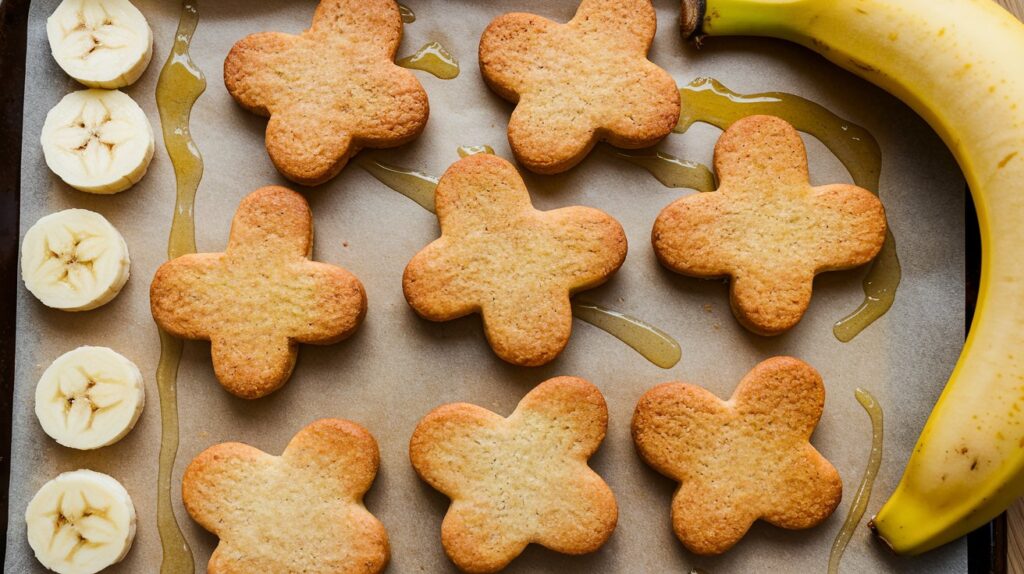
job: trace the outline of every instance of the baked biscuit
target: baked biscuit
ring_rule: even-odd
[[[720,183],[717,192],[688,195],[667,206],[656,219],[652,234],[654,248],[661,263],[676,272],[703,278],[731,277],[731,305],[738,320],[751,331],[764,335],[777,335],[791,328],[801,319],[810,302],[814,276],[819,272],[851,268],[868,262],[877,255],[885,239],[887,227],[883,206],[875,194],[854,185],[836,184],[814,187],[810,185],[805,147],[796,130],[784,120],[770,116],[750,116],[734,123],[724,132],[715,147],[714,164]]]
[[[522,178],[510,162],[488,153],[469,156],[451,165],[440,180],[434,195],[442,236],[420,251],[409,263],[402,278],[406,300],[420,316],[433,321],[446,321],[477,312],[482,315],[485,334],[493,350],[504,360],[517,365],[538,366],[553,360],[567,344],[572,328],[571,294],[600,285],[621,266],[626,254],[626,236],[617,221],[600,210],[583,207],[571,207],[548,211],[535,210]]]
[[[383,525],[363,506],[363,495],[371,486],[380,463],[376,440],[362,427],[346,420],[322,419],[304,428],[292,439],[281,456],[273,456],[241,443],[222,443],[209,448],[197,456],[186,469],[182,484],[183,505],[194,520],[221,539],[208,564],[209,574],[293,574],[370,574],[382,571],[389,560],[389,541]]]
[[[786,529],[805,529],[821,523],[837,508],[842,494],[842,482],[835,468],[808,442],[823,410],[825,393],[820,375],[806,363],[790,357],[775,357],[761,363],[745,376],[728,401],[722,401],[702,387],[679,382],[662,384],[642,395],[634,414],[631,431],[639,454],[655,470],[681,483],[672,500],[672,523],[676,535],[689,550],[697,554],[710,555],[724,553],[743,537],[754,521],[760,519]]]
[[[442,544],[449,557],[462,571],[480,573],[499,571],[520,554],[529,543],[536,543],[561,553],[580,554],[596,551],[610,536],[617,522],[617,507],[613,493],[586,462],[603,441],[607,427],[607,407],[599,389],[585,380],[572,377],[556,377],[541,384],[525,396],[508,419],[472,404],[460,403],[438,407],[420,421],[410,441],[410,459],[420,478],[452,499],[442,525]]]
[[[242,398],[258,398],[275,390],[287,381],[295,363],[298,343],[331,344],[346,338],[357,328],[366,313],[366,295],[358,279],[342,268],[310,260],[313,241],[312,214],[303,196],[286,188],[270,186],[254,191],[243,200],[233,220],[227,252],[183,255],[165,263],[157,270],[150,289],[152,315],[159,326],[175,337],[211,341],[212,359],[216,376],[226,390]]]
[[[580,162],[600,139],[623,148],[648,148],[669,134],[676,124],[680,113],[680,98],[674,78],[646,58],[656,30],[656,14],[650,0],[582,0],[572,21],[563,25],[530,13],[508,13],[494,20],[483,33],[479,48],[480,67],[485,81],[498,95],[517,104],[508,125],[508,139],[518,161],[533,172],[549,174],[565,171]]]
[[[393,62],[404,29],[398,7],[394,0],[322,0],[315,11],[311,28],[298,36],[274,32],[253,34],[235,43],[224,63],[225,86],[239,104],[257,114],[270,117],[266,131],[266,147],[275,166],[285,177],[304,185],[316,185],[334,177],[361,148],[390,148],[415,140],[425,127],[429,111],[427,95],[413,74]]]

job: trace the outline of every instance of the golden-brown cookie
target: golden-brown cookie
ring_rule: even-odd
[[[646,393],[637,404],[631,430],[639,454],[655,470],[681,483],[672,500],[672,521],[675,534],[690,551],[703,555],[722,554],[740,540],[755,520],[762,519],[781,528],[802,529],[815,526],[831,515],[841,500],[842,482],[835,468],[808,442],[824,408],[825,389],[819,374],[807,364],[792,357],[777,357],[762,362],[743,378],[730,400],[723,401],[701,387],[679,382],[660,384]]]
[[[373,483],[379,464],[379,451],[373,436],[360,425],[340,419],[323,419],[310,424],[294,436],[281,456],[273,456],[241,443],[222,443],[209,448],[192,460],[183,477],[182,494],[185,507],[194,520],[221,539],[208,564],[208,574],[370,574],[382,571],[389,560],[389,541],[383,525],[363,506],[363,496]]]
[[[673,77],[646,58],[656,30],[656,14],[650,0],[582,0],[572,21],[562,24],[528,13],[510,13],[493,20],[482,35],[479,48],[480,67],[485,81],[498,94],[517,105],[509,121],[508,138],[516,159],[533,172],[548,174],[565,171],[580,162],[600,139],[625,149],[651,146],[669,134],[679,119],[680,97]]]
[[[508,419],[472,404],[460,403],[441,406],[422,418],[410,440],[410,459],[420,478],[452,499],[442,525],[442,544],[449,557],[463,571],[477,573],[495,572],[503,568],[533,542],[566,554],[582,554],[597,550],[611,536],[617,521],[617,506],[612,491],[586,463],[605,437],[608,415],[604,398],[595,386],[581,378],[557,377],[544,382],[525,396]]]
[[[497,355],[510,363],[527,366],[542,365],[554,359],[566,345],[572,330],[571,294],[600,285],[621,266],[626,254],[626,237],[619,223],[601,210],[577,206],[548,211],[535,210],[521,176],[510,162],[493,155],[480,154],[467,157],[451,165],[441,178],[434,194],[442,236],[421,251],[409,262],[403,277],[404,293],[410,305],[421,316],[432,321],[446,321],[477,312],[481,313],[486,337]]]
[[[715,147],[714,166],[721,184],[716,192],[688,195],[667,206],[658,216],[652,231],[653,246],[662,264],[676,272],[702,278],[731,277],[731,303],[736,318],[751,331],[764,335],[777,335],[791,328],[801,319],[810,302],[814,276],[820,272],[854,267],[871,261],[882,247],[887,231],[884,208],[876,195],[855,185],[837,184],[814,187],[809,183],[806,150],[795,128],[778,117],[750,116],[734,123],[724,132]]]
[[[176,337],[211,341],[213,366],[218,379],[229,392],[244,398],[257,398],[273,392],[287,381],[297,358],[297,343],[330,344],[348,337],[358,326],[366,313],[366,295],[357,277],[339,267],[310,260],[313,238],[312,214],[303,196],[286,188],[270,186],[253,191],[241,202],[232,224],[227,252],[184,255],[163,264],[157,271],[150,289],[152,315],[159,326]]]
[[[266,131],[266,147],[275,166],[289,179],[304,185],[316,185],[334,177],[360,148],[391,148],[414,140],[423,130],[429,114],[427,95],[413,73],[393,63],[402,35],[402,20],[395,0],[322,0],[316,9],[310,29],[297,36],[274,32],[253,34],[235,43],[224,63],[225,86],[238,103],[254,113],[270,117]]]

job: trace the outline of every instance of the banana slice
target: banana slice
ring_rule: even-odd
[[[47,34],[53,56],[62,69],[77,81],[89,87],[114,89],[130,85],[142,75],[151,60],[153,43],[153,34],[143,14],[127,0],[64,0],[47,20]]]
[[[59,443],[67,447],[84,450],[94,449],[110,445],[120,440],[134,427],[144,407],[145,399],[142,373],[133,362],[109,348],[84,346],[63,354],[46,369],[36,387],[35,412],[45,432]]]
[[[29,543],[39,561],[47,568],[60,574],[94,574],[122,560],[131,548],[136,530],[136,513],[129,494],[119,482],[110,476],[89,470],[78,470],[61,474],[44,485],[29,503],[25,514]]]
[[[78,91],[67,95],[48,113],[42,130],[41,141],[46,162],[50,169],[69,185],[81,191],[100,194],[111,194],[125,190],[140,180],[146,173],[154,152],[154,133],[145,112],[127,95],[119,91],[91,89]]]
[[[23,239],[21,254],[22,277],[28,290],[47,306],[68,311],[82,311],[96,308],[112,300],[120,291],[128,279],[130,271],[130,259],[126,243],[120,233],[100,214],[82,209],[69,209],[42,217],[30,228]]]

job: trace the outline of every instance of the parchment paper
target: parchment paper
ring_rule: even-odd
[[[948,152],[926,124],[895,99],[801,48],[770,40],[716,39],[699,52],[683,44],[678,31],[678,1],[657,0],[659,31],[650,57],[682,83],[710,74],[738,92],[785,91],[805,96],[870,129],[883,152],[882,195],[903,263],[903,281],[892,310],[848,345],[832,337],[831,324],[860,304],[863,269],[819,276],[810,310],[796,329],[776,338],[755,337],[737,324],[729,310],[726,285],[677,276],[658,265],[650,245],[650,229],[659,210],[689,190],[666,189],[642,169],[597,152],[568,174],[551,177],[524,174],[536,205],[543,209],[578,204],[604,209],[623,223],[630,253],[615,279],[585,297],[652,322],[676,336],[683,348],[683,360],[671,370],[658,369],[610,335],[578,321],[567,350],[552,364],[532,369],[507,366],[489,350],[476,316],[440,325],[418,319],[403,299],[400,276],[408,260],[439,233],[435,217],[351,164],[337,178],[318,188],[301,189],[312,205],[317,232],[314,258],[344,266],[362,279],[369,296],[368,318],[352,338],[332,347],[303,346],[295,373],[285,388],[259,401],[240,400],[224,392],[213,376],[208,342],[187,342],[179,374],[180,448],[173,481],[176,513],[202,572],[217,540],[192,522],[180,504],[180,475],[191,458],[214,443],[238,440],[277,455],[299,428],[320,417],[345,417],[366,426],[379,440],[382,465],[366,503],[391,535],[393,573],[455,571],[440,546],[440,525],[448,500],[418,480],[407,458],[408,440],[417,421],[436,405],[463,400],[507,415],[532,386],[554,375],[580,375],[597,384],[611,409],[608,437],[591,463],[616,493],[620,511],[618,529],[600,552],[573,558],[531,546],[507,572],[681,572],[696,566],[713,573],[821,572],[867,462],[871,427],[852,390],[861,385],[876,395],[886,411],[885,455],[866,518],[875,512],[893,489],[920,429],[955,362],[964,332],[964,180]],[[111,474],[127,486],[139,514],[138,537],[127,559],[109,572],[157,573],[161,553],[155,518],[160,421],[155,376],[160,344],[148,308],[148,283],[164,257],[174,201],[174,176],[161,139],[154,89],[179,17],[178,1],[135,0],[154,28],[156,43],[152,65],[128,92],[145,109],[157,135],[157,154],[144,181],[114,197],[91,195],[70,189],[46,169],[38,140],[45,113],[66,93],[80,88],[53,63],[45,37],[45,20],[58,0],[39,0],[32,3],[28,52],[22,181],[22,234],[44,214],[76,206],[103,213],[124,234],[132,255],[131,281],[112,303],[91,312],[73,314],[47,309],[22,288],[19,299],[13,461],[6,573],[42,572],[26,541],[23,514],[27,502],[44,482],[61,472],[85,467]],[[686,379],[727,398],[741,377],[759,361],[779,353],[801,357],[822,372],[827,388],[825,412],[812,441],[835,465],[844,479],[844,501],[832,517],[815,529],[791,532],[758,523],[743,541],[721,558],[697,558],[686,552],[671,531],[668,508],[675,484],[641,463],[630,441],[629,424],[636,401],[646,389],[667,380]],[[197,201],[197,238],[200,251],[223,251],[234,211],[242,197],[263,184],[288,184],[273,168],[263,147],[264,121],[234,104],[221,81],[222,61],[233,43],[249,33],[271,30],[297,33],[308,26],[315,2],[200,0],[201,22],[191,51],[210,83],[193,111],[192,130],[207,165]],[[575,1],[514,0],[503,3],[407,0],[418,20],[406,26],[400,57],[438,40],[460,58],[462,73],[448,82],[416,71],[430,96],[431,118],[422,138],[387,155],[389,162],[439,174],[456,159],[457,145],[490,143],[500,155],[511,158],[504,130],[512,107],[484,87],[475,58],[480,34],[489,21],[504,11],[529,11],[564,22],[573,16]],[[147,407],[136,429],[118,444],[91,453],[63,449],[43,433],[33,413],[33,389],[43,370],[60,354],[84,344],[110,346],[137,362],[146,377]],[[918,558],[893,558],[861,524],[843,562],[845,572],[965,572],[967,546],[961,541]],[[658,149],[708,164],[719,130],[699,124],[684,135],[671,135]],[[813,184],[851,181],[841,164],[817,141],[807,138]]]

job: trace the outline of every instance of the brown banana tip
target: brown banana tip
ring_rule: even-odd
[[[682,0],[681,5],[681,17],[680,22],[681,32],[684,39],[699,38],[701,34],[700,26],[705,14],[706,8],[706,0]]]
[[[867,526],[872,532],[877,539],[884,543],[887,548],[891,551],[895,552],[892,546],[878,531],[877,527],[875,523],[874,517],[868,521]]]

